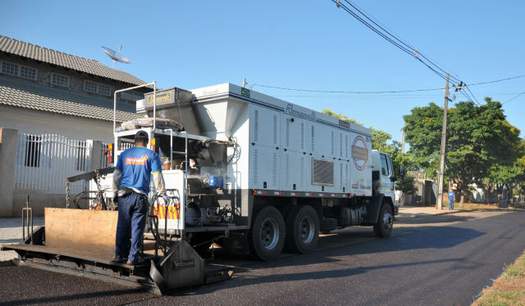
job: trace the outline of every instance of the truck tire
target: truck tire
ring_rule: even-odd
[[[286,231],[284,220],[279,210],[272,206],[267,206],[260,210],[257,214],[254,221],[250,237],[250,242],[253,254],[261,260],[267,261],[279,257],[284,247]]]
[[[320,224],[318,214],[312,206],[306,205],[305,206],[297,207],[289,214],[287,221],[287,249],[290,251],[300,253],[302,254],[307,253],[318,247],[319,238]]]
[[[381,209],[378,220],[374,226],[374,232],[378,237],[383,238],[387,238],[391,235],[393,228],[394,215],[391,207],[388,203],[384,203]]]

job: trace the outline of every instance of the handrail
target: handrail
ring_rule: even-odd
[[[115,135],[116,131],[116,114],[117,94],[123,92],[145,87],[153,86],[153,130],[155,130],[156,126],[156,81],[152,81],[152,82],[139,85],[131,87],[115,90],[114,95],[113,119],[113,132]]]

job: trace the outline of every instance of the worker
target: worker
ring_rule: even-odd
[[[113,261],[117,263],[125,263],[131,265],[141,264],[143,260],[139,254],[142,248],[143,237],[146,220],[146,216],[148,212],[148,195],[150,191],[150,178],[152,177],[157,194],[161,195],[165,197],[165,187],[161,171],[161,164],[158,154],[145,147],[148,143],[148,134],[144,131],[138,131],[135,136],[135,146],[126,150],[119,155],[115,171],[113,177],[113,191],[117,190],[116,194],[118,206],[118,218],[116,240],[115,257]]]
[[[455,195],[455,191],[454,190],[450,190],[448,194],[449,203],[448,208],[450,210],[454,210]]]

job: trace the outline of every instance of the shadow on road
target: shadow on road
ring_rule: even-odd
[[[85,299],[97,299],[107,297],[113,297],[126,295],[133,294],[139,294],[143,292],[143,290],[133,289],[129,289],[118,289],[102,291],[83,293],[74,294],[58,296],[44,297],[29,298],[25,299],[13,300],[4,302],[0,302],[0,306],[9,305],[9,306],[39,304],[48,304],[55,303],[72,304],[76,304]]]
[[[261,276],[254,276],[244,275],[239,277],[232,281],[224,283],[219,287],[203,287],[191,291],[179,292],[178,295],[186,295],[205,294],[219,290],[230,288],[239,287],[269,283],[274,283],[310,280],[335,279],[366,273],[374,270],[393,269],[409,266],[427,265],[451,262],[459,262],[463,260],[463,258],[452,258],[448,259],[430,260],[426,261],[405,263],[379,265],[377,266],[366,266],[329,270],[298,273],[290,273],[276,274]],[[474,269],[477,267],[470,267],[470,269]],[[178,293],[172,293],[175,295]]]
[[[274,262],[263,262],[225,255],[219,253],[216,261],[234,266],[237,272],[244,272],[237,275],[234,280],[228,281],[218,285],[195,288],[188,291],[173,292],[171,295],[204,294],[223,289],[266,283],[307,280],[345,277],[380,269],[393,269],[406,266],[429,265],[450,262],[458,262],[457,268],[466,269],[478,269],[478,265],[472,264],[467,265],[463,264],[464,258],[441,259],[406,263],[395,263],[376,266],[366,266],[350,267],[342,269],[296,273],[288,273],[259,276],[249,274],[260,268],[264,269],[271,268],[288,268],[337,262],[344,256],[363,255],[384,252],[400,252],[408,250],[425,249],[434,249],[452,248],[484,235],[483,232],[467,228],[446,226],[448,227],[419,227],[415,229],[402,229],[389,239],[383,239],[375,238],[372,231],[349,232],[322,238],[320,242],[320,248],[310,254],[304,255],[285,255]]]

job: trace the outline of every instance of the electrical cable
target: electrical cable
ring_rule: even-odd
[[[344,0],[345,2],[365,18],[371,22],[380,29],[386,33],[395,40],[401,44],[402,44],[411,50],[413,54],[410,54],[418,58],[420,56],[437,69],[444,75],[449,75],[450,78],[458,82],[462,81],[456,77],[452,74],[441,67],[432,60],[430,59],[413,46],[394,34],[383,26],[378,23],[377,21],[372,18],[355,4],[348,0]]]
[[[525,91],[523,92],[521,92],[515,95],[504,102],[501,104],[504,105],[514,100],[523,95],[525,95]]]
[[[449,73],[431,61],[419,51],[399,38],[394,35],[369,17],[361,10],[354,6],[347,0],[343,0],[350,5],[354,10],[352,10],[339,0],[330,0],[334,3],[371,30],[390,43],[417,60],[440,77],[445,80],[450,77],[452,85],[459,81],[450,73]],[[354,11],[355,9],[358,13]]]
[[[313,89],[297,88],[280,86],[265,84],[257,83],[251,85],[252,89],[256,87],[274,89],[287,91],[300,92],[312,93],[331,94],[339,94],[362,95],[379,95],[392,94],[411,93],[420,92],[441,91],[445,89],[443,87],[416,89],[390,90],[377,90],[373,91],[359,90],[335,90]],[[514,76],[493,80],[476,82],[468,84],[468,87],[478,86],[497,83],[518,79],[525,78],[525,74],[521,75]],[[458,85],[452,87],[459,87],[459,83]],[[461,84],[465,87],[464,83]]]

